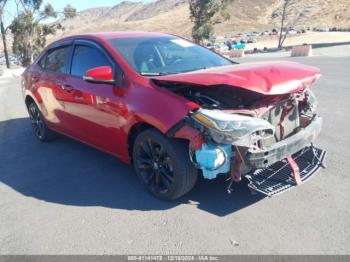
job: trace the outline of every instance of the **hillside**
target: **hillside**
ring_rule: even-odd
[[[140,2],[135,2],[125,1],[117,5],[110,7],[101,7],[84,10],[78,13],[76,17],[62,22],[65,30],[58,32],[54,37],[50,36],[48,43],[64,35],[67,35],[90,32],[109,31],[124,31],[128,30],[137,31],[157,31],[175,34],[187,37],[191,36],[192,23],[189,16],[188,0],[160,0],[147,4]],[[214,18],[215,24],[215,34],[220,35],[236,32],[262,31],[278,27],[280,20],[283,0],[234,0],[227,7],[225,11],[231,15],[229,21],[224,21],[220,13]],[[350,29],[350,0],[298,0],[292,8],[301,14],[295,26],[310,27],[333,27]],[[11,49],[12,37],[9,34],[8,39],[9,52]],[[291,13],[289,17],[290,21],[295,19],[296,13]],[[2,44],[0,40],[0,49],[2,49]]]
[[[75,18],[64,21],[63,25],[66,30],[62,33],[65,35],[75,33],[95,31],[112,31],[125,30],[156,31],[169,32],[186,35],[190,34],[191,26],[189,15],[188,4],[186,0],[161,0],[147,4],[139,2],[131,2],[125,1],[113,7],[107,8],[104,7],[85,10],[79,13]]]
[[[131,2],[125,1],[113,7],[104,7],[85,10],[78,13],[77,17],[64,21],[65,31],[58,34],[57,36],[73,34],[92,31],[110,31],[127,30],[158,31],[172,33],[189,37],[192,25],[189,16],[188,0],[159,0],[155,2],[147,4],[140,2]],[[276,27],[280,20],[282,4],[283,0],[234,0],[229,5],[226,10],[230,15],[229,21],[223,21],[222,17],[218,14],[214,19],[216,23],[214,27],[216,34],[223,34],[235,31],[256,31],[270,29]],[[302,0],[297,1],[293,9],[299,10],[300,16],[296,24],[297,26],[320,27],[333,27],[350,28],[350,0]],[[293,12],[288,19],[292,21],[295,19],[295,15]]]

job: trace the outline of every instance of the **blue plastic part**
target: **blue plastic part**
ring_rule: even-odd
[[[230,171],[231,164],[230,166],[231,159],[233,155],[232,146],[224,144],[219,145],[209,144],[203,144],[201,149],[196,151],[195,154],[196,158],[196,162],[198,166],[203,172],[204,178],[211,179],[215,179],[219,173],[226,173]]]

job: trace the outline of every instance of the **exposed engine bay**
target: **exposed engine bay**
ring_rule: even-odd
[[[244,175],[250,182],[250,188],[270,196],[282,192],[281,187],[287,188],[285,180],[293,180],[296,186],[308,178],[309,170],[315,171],[322,165],[325,155],[325,151],[314,148],[312,144],[321,130],[322,119],[314,113],[318,102],[309,87],[298,92],[278,95],[267,95],[236,87],[222,85],[205,87],[193,85],[171,83],[163,84],[163,87],[186,99],[199,105],[199,109],[191,113],[189,118],[184,121],[182,125],[188,125],[198,131],[202,142],[191,140],[190,155],[192,161],[198,169],[202,170],[203,176],[208,179],[214,179],[220,174],[229,174],[231,182],[228,188],[229,193],[233,181],[239,182]],[[281,177],[281,170],[287,170],[287,176],[282,176],[284,180],[281,186],[271,189],[273,183],[264,181],[276,175]],[[256,182],[258,176],[263,182],[260,188]],[[278,163],[282,163],[291,169],[283,169]],[[275,172],[270,172],[272,167],[279,166]],[[303,153],[311,159],[304,160]],[[267,178],[263,177],[266,172]]]
[[[261,100],[264,96],[264,95],[254,92],[238,88],[233,88],[229,86],[212,86],[208,88],[204,88],[196,86],[181,85],[174,88],[174,93],[178,94],[200,105],[204,109],[217,109],[221,110],[240,109],[246,109],[252,107],[256,102]]]

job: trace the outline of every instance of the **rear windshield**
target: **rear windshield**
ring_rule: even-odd
[[[143,75],[157,75],[174,74],[183,72],[187,72],[214,67],[229,65],[233,64],[232,62],[224,58],[205,48],[180,38],[174,37],[137,37],[133,38],[126,38],[110,39],[109,41],[111,44],[122,56],[134,70]]]

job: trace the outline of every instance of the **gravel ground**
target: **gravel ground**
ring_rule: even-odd
[[[313,54],[316,56],[338,57],[342,57],[346,56],[350,57],[350,45],[341,45],[339,46],[326,47],[318,48],[313,49]]]
[[[207,181],[201,180],[192,192],[176,202],[170,203],[159,201],[148,194],[139,183],[131,167],[124,165],[113,157],[66,138],[62,138],[52,143],[43,144],[35,140],[31,132],[29,121],[21,98],[19,78],[0,79],[0,254],[204,254],[350,254],[350,195],[349,160],[350,154],[349,121],[350,107],[349,103],[350,58],[308,57],[287,59],[317,66],[322,69],[323,76],[313,88],[319,99],[319,113],[324,116],[324,128],[317,145],[328,150],[327,169],[321,171],[311,180],[298,188],[272,198],[264,198],[259,195],[252,196],[244,183],[235,186],[232,195],[226,194],[223,180]],[[240,60],[245,62],[265,59],[251,57]]]
[[[337,45],[339,46],[334,46],[318,48],[313,48],[312,52],[314,56],[319,57],[317,56],[328,57],[350,57],[350,45]],[[291,51],[279,51],[277,52],[264,53],[252,54],[247,54],[246,56],[247,58],[262,59],[264,60],[273,58],[281,58],[290,57],[291,53]],[[239,61],[243,58],[238,58]]]
[[[350,32],[310,32],[310,31],[305,34],[291,35],[288,36],[284,43],[284,46],[288,46],[301,45],[305,43],[310,44],[329,43],[333,43],[346,42],[350,41]],[[264,36],[262,41],[262,39],[255,43],[251,43],[246,45],[248,50],[252,50],[255,48],[263,49],[264,47],[273,48],[277,47],[278,41],[278,36]]]

